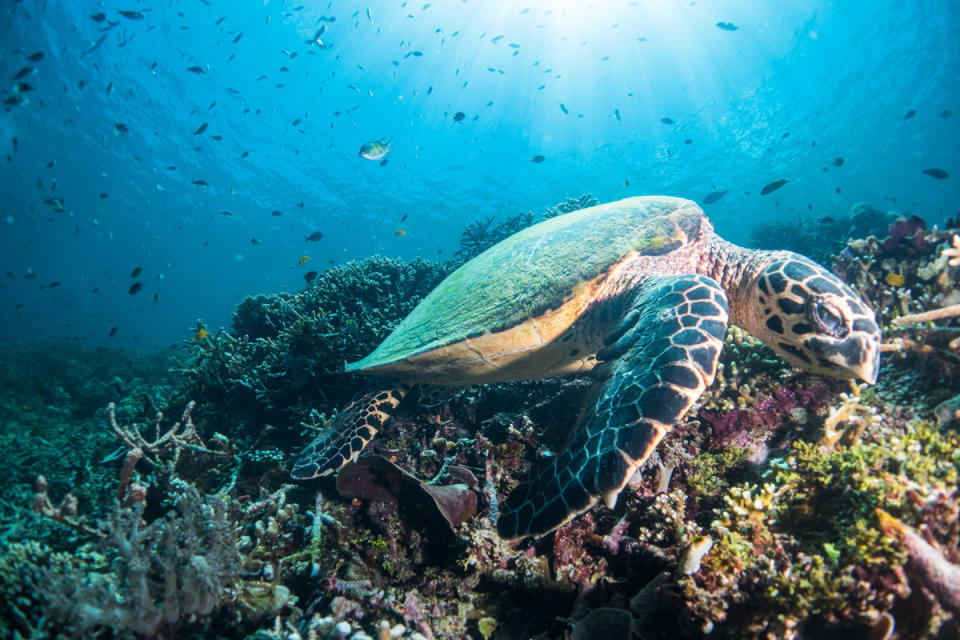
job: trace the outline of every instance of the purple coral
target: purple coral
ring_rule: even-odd
[[[901,217],[889,225],[888,237],[882,242],[878,253],[880,257],[907,257],[919,255],[925,252],[929,246],[925,236],[926,224],[924,220],[918,216],[913,215],[908,218]]]
[[[765,444],[769,437],[784,425],[784,417],[797,408],[815,411],[822,406],[828,395],[829,391],[824,383],[815,377],[803,384],[795,383],[778,389],[772,396],[763,397],[753,408],[734,409],[727,411],[702,411],[699,417],[713,428],[713,446],[720,448],[734,446],[749,450],[751,460],[758,461],[766,452]]]

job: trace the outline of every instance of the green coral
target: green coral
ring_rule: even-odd
[[[762,487],[749,484],[734,486],[723,496],[726,507],[710,527],[716,543],[704,561],[702,573],[680,581],[690,615],[711,627],[719,623],[722,637],[764,637],[760,631],[790,638],[805,626],[843,619],[872,619],[892,607],[900,580],[895,570],[905,562],[905,553],[881,534],[873,514],[877,506],[897,512],[909,511],[910,494],[957,486],[960,457],[960,433],[937,429],[927,422],[916,419],[908,424],[882,420],[866,431],[862,443],[830,449],[804,441],[794,442],[782,459],[771,461],[769,476],[773,479]],[[700,469],[715,468],[708,460]]]

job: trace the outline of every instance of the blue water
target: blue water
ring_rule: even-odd
[[[0,77],[6,104],[0,115],[0,208],[0,338],[78,338],[89,343],[151,348],[186,339],[198,317],[214,328],[228,323],[233,306],[245,295],[303,288],[303,273],[373,254],[441,259],[453,256],[463,226],[475,219],[540,210],[569,196],[591,193],[602,202],[640,194],[671,194],[700,200],[714,189],[730,192],[706,210],[723,236],[743,243],[755,222],[843,214],[857,201],[921,215],[934,224],[957,212],[960,140],[960,6],[955,2],[842,1],[636,2],[463,1],[407,2],[100,2],[3,2]],[[392,137],[386,166],[357,155],[363,142]],[[16,91],[14,75],[27,66],[30,91]],[[143,267],[143,291],[128,294],[135,267]],[[790,182],[773,194],[759,196],[763,185],[783,177]],[[950,175],[940,181],[921,172],[940,168]],[[127,19],[118,10],[142,12],[142,19]],[[315,230],[325,234],[319,242],[304,241]],[[322,46],[309,41],[322,25]]]

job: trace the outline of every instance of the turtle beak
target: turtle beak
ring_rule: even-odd
[[[864,358],[859,362],[848,367],[856,377],[871,385],[875,384],[878,376],[880,365],[880,348],[879,339],[874,340],[873,338],[864,341],[863,348]]]

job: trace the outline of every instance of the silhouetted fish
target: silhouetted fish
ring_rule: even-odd
[[[946,179],[950,175],[945,171],[938,168],[930,168],[922,170],[922,174],[923,173],[937,179]]]
[[[916,110],[912,109],[911,109],[904,115],[903,119],[909,119],[913,117],[916,113]]]
[[[711,204],[716,202],[726,195],[728,193],[727,189],[722,191],[715,191],[708,194],[702,199],[702,204]]]
[[[208,127],[208,123],[204,122],[193,132],[193,135],[199,135],[203,133]]]
[[[838,157],[833,160],[833,165],[837,167],[839,167],[843,165],[845,161],[843,157]]]
[[[715,24],[720,29],[728,31],[735,31],[739,28],[732,23],[728,22],[719,22]]]
[[[128,291],[129,295],[134,295],[141,291],[144,285],[142,281],[137,281],[131,285]]]
[[[781,179],[772,182],[763,187],[760,195],[766,195],[775,191],[785,185],[789,181],[786,179]]]
[[[543,163],[545,159],[545,156],[541,155],[536,155],[530,158],[531,162],[536,163]]]
[[[305,241],[312,242],[321,240],[324,236],[323,232],[316,231],[305,237]]]
[[[317,271],[307,271],[303,276],[304,280],[308,283],[312,282],[317,276],[318,275]]]

